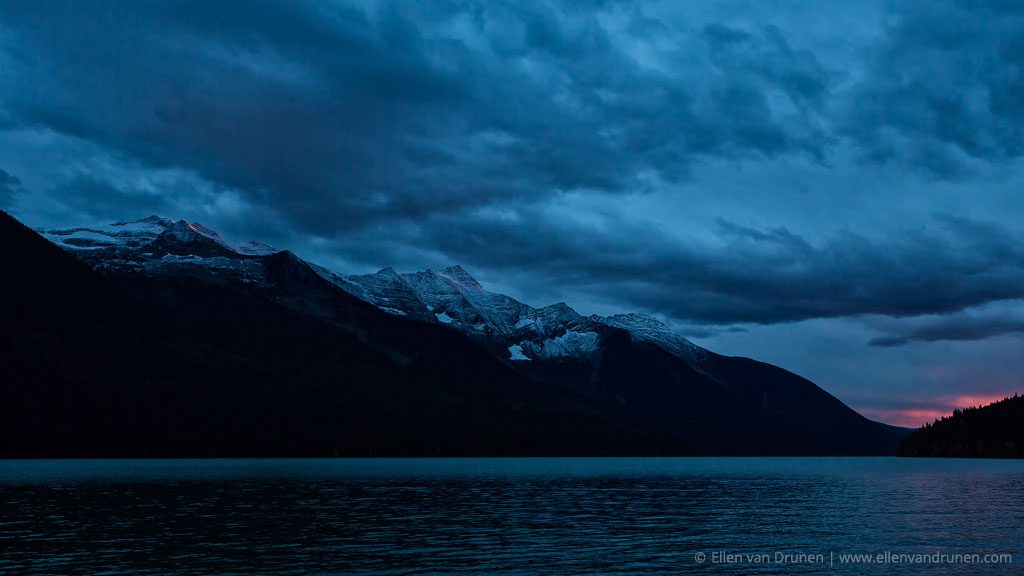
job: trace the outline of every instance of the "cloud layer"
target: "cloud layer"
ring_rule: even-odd
[[[234,3],[200,2],[174,4],[39,2],[3,4],[2,114],[11,131],[45,131],[131,161],[138,171],[187,171],[195,184],[146,193],[124,183],[125,174],[83,169],[51,187],[72,211],[91,211],[96,217],[122,209],[211,203],[211,195],[233,193],[237,201],[283,223],[291,233],[373,245],[402,234],[405,243],[487,268],[544,269],[551,281],[574,283],[582,290],[694,323],[767,323],[874,313],[896,316],[950,312],[991,301],[1020,297],[1022,252],[1015,232],[989,223],[944,217],[939,232],[897,231],[900,237],[871,238],[849,229],[811,240],[782,225],[740,226],[727,213],[710,219],[711,243],[665,232],[644,219],[590,214],[591,226],[549,209],[563,194],[617,195],[626,203],[639,194],[667,194],[708,158],[763,164],[787,156],[825,165],[837,159],[834,149],[859,150],[861,163],[900,162],[940,178],[960,177],[971,162],[1007,163],[1023,154],[1024,79],[1017,69],[1024,43],[1021,13],[1002,3],[898,5],[881,16],[874,38],[860,61],[822,60],[793,23],[706,21],[630,3],[522,3],[509,8],[470,2],[433,5],[257,2],[240,11]],[[10,204],[17,179],[4,171],[3,197]],[[390,256],[370,248],[366,258]]]
[[[5,208],[13,201],[15,193],[21,188],[21,184],[20,180],[2,169],[0,169],[0,208]]]

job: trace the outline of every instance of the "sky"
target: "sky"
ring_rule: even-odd
[[[389,265],[405,272],[460,263],[488,287],[537,306],[565,300],[583,314],[635,311],[653,314],[711,351],[769,361],[809,378],[870,418],[915,426],[953,410],[1024,391],[1024,230],[1024,4],[1015,1],[837,2],[697,1],[347,2],[65,2],[0,0],[0,206],[34,227],[86,225],[158,215],[203,223],[232,239],[266,241],[343,273],[366,273]]]

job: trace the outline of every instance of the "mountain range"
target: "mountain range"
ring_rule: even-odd
[[[368,275],[343,275],[257,241],[234,245],[203,225],[153,216],[104,226],[31,230],[6,214],[0,217],[5,274],[1,284],[5,322],[0,411],[3,456],[148,456],[527,455],[892,454],[909,431],[868,420],[811,382],[781,368],[746,358],[722,356],[695,345],[647,314],[581,315],[564,302],[538,308],[487,290],[461,266],[403,274],[388,267]]]

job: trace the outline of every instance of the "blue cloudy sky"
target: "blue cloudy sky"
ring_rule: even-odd
[[[1024,211],[1024,4],[1014,1],[840,2],[632,2],[569,0],[558,2],[23,2],[0,0],[0,206],[34,226],[86,225],[157,214],[201,222],[235,239],[262,239],[343,272],[361,273],[389,265],[405,271],[460,262],[489,286],[536,305],[565,300],[582,312],[640,311],[655,314],[712,351],[763,358],[809,377],[864,413],[890,422],[916,424],[944,411],[1024,389],[1024,249],[1021,216]]]

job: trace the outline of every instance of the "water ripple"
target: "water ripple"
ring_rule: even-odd
[[[362,574],[637,574],[690,573],[709,569],[725,574],[972,574],[1014,574],[1024,560],[1024,465],[1017,463],[867,459],[734,459],[508,460],[416,461],[81,461],[0,463],[0,573]],[[894,565],[753,564],[699,565],[694,555],[719,551],[743,554],[862,553],[1012,553],[1017,564],[973,566],[960,564]]]

